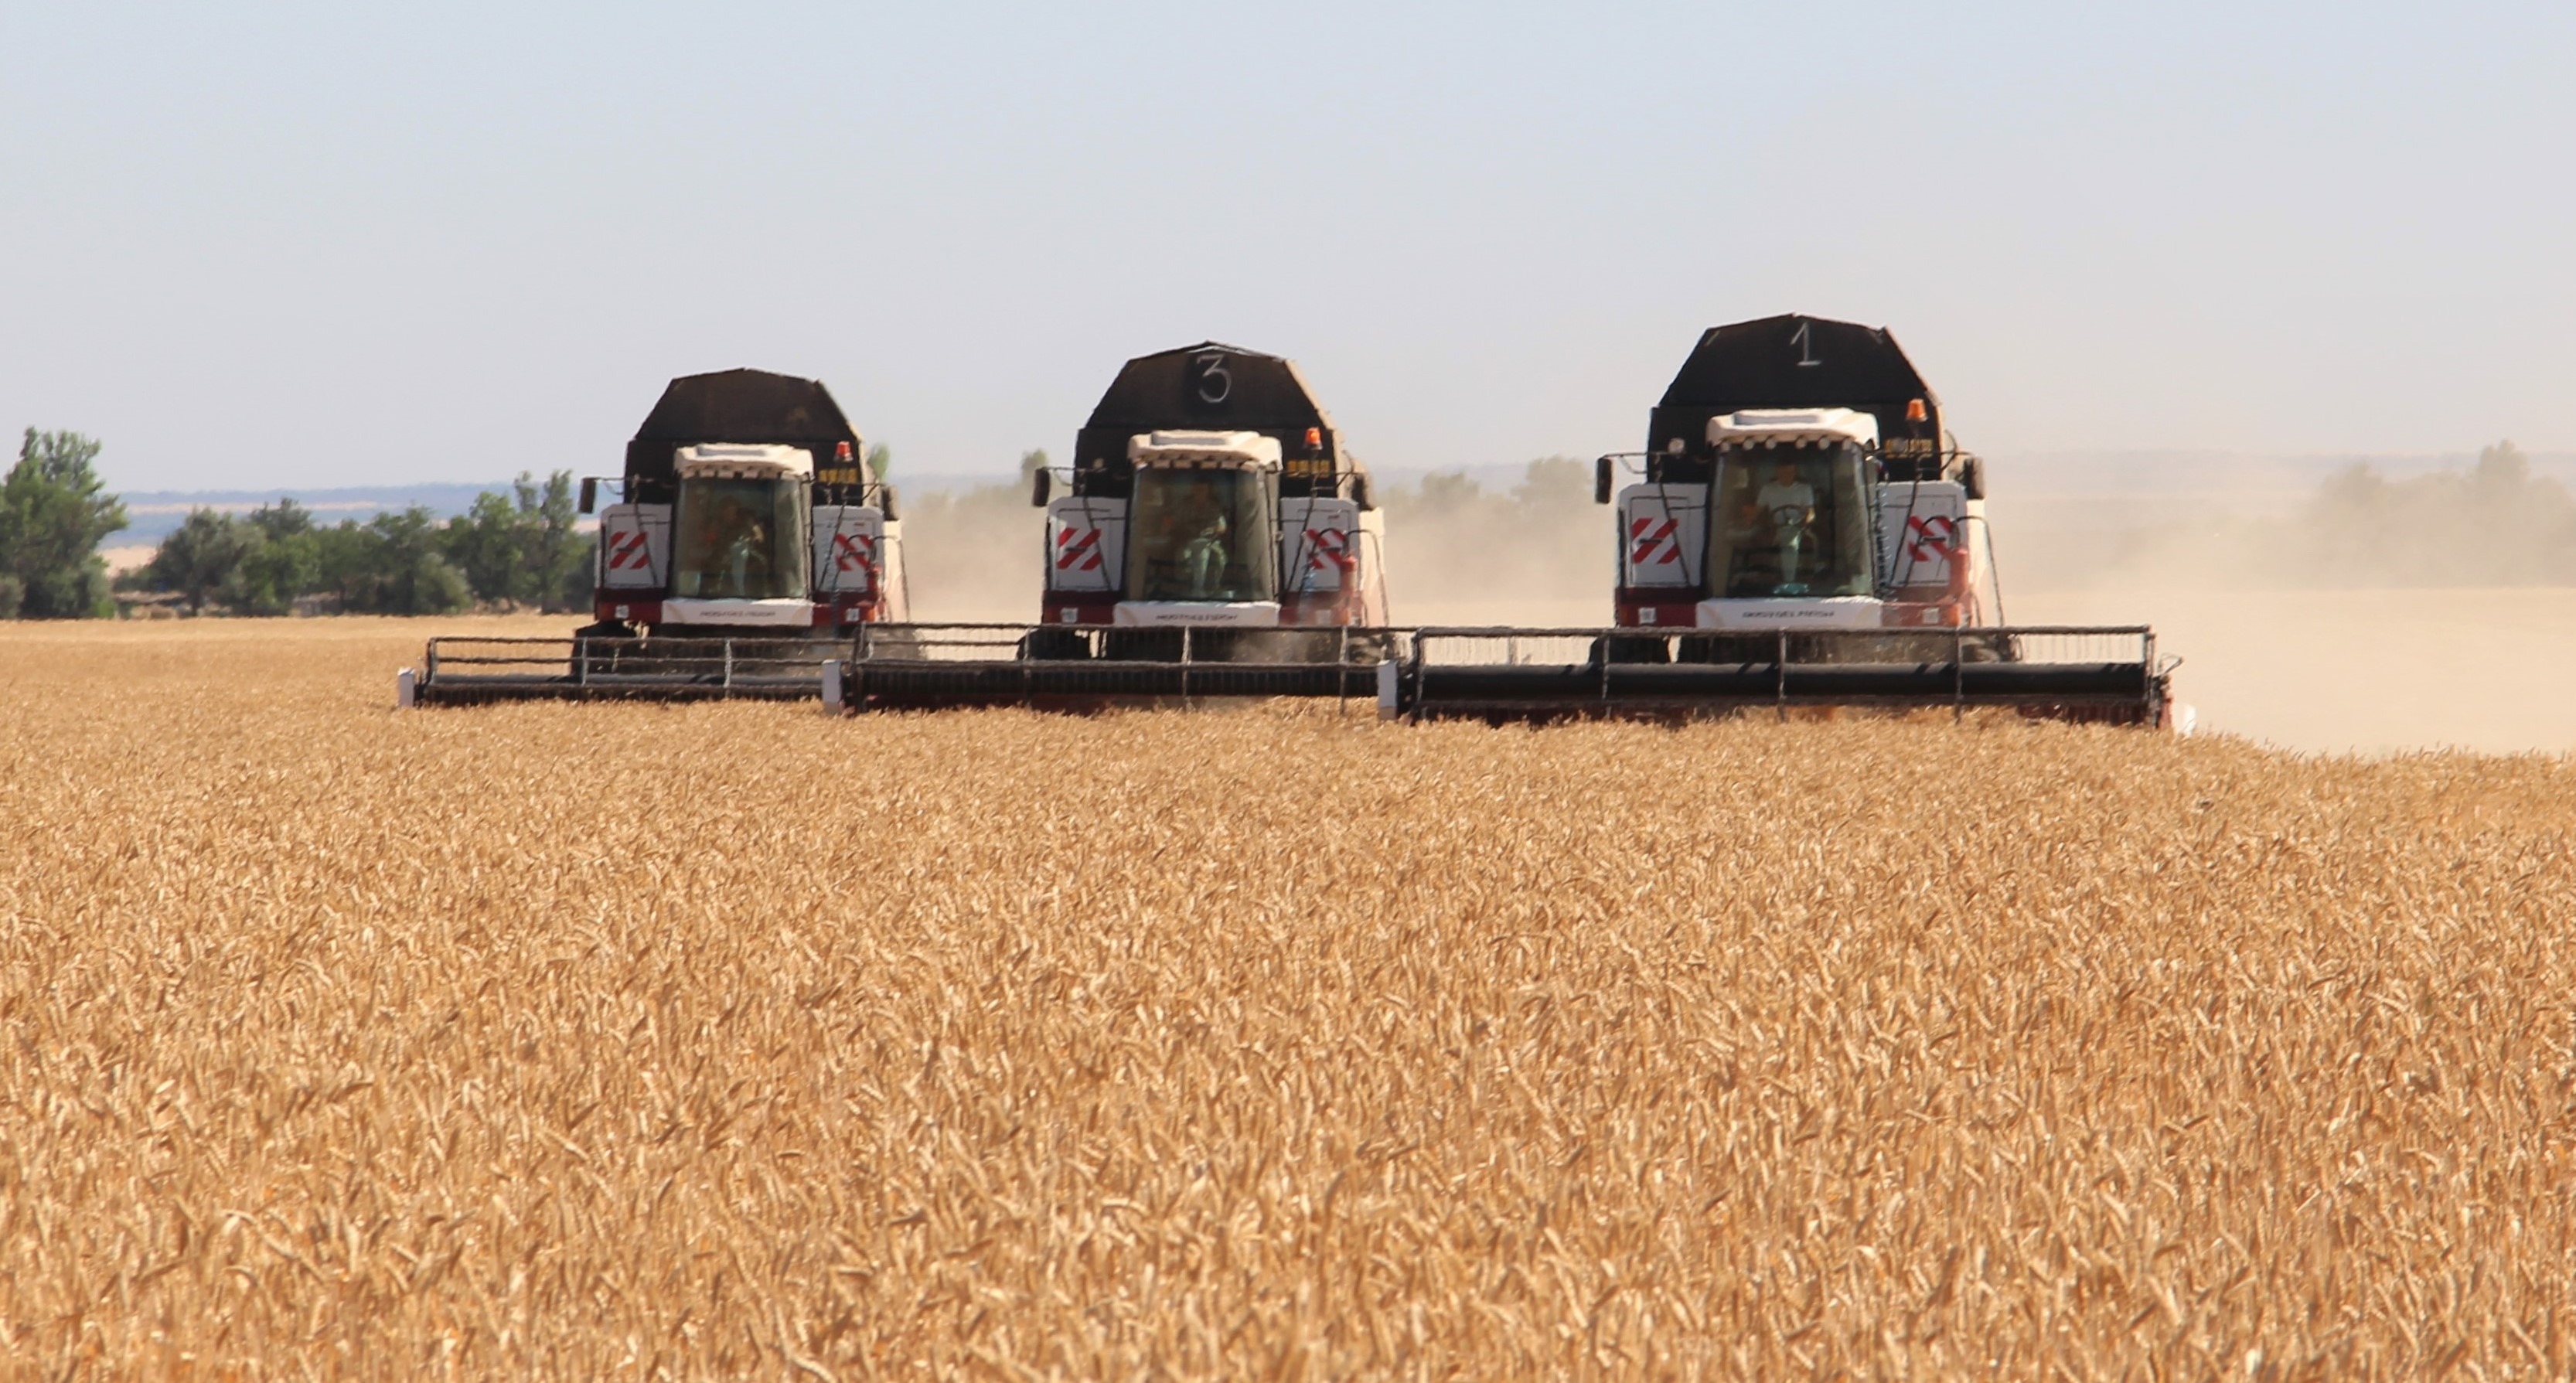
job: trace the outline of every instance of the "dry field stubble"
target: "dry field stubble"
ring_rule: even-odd
[[[209,623],[182,628],[0,631],[0,1331],[18,1372],[196,1376],[1767,1376],[2551,1376],[2574,1367],[2569,773],[2548,760],[2301,761],[2229,743],[2044,726],[1875,723],[1413,730],[1296,711],[1061,720],[1000,713],[846,723],[790,707],[383,709],[416,625]]]

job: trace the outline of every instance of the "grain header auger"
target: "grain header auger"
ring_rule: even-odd
[[[1647,450],[1597,460],[1595,502],[1616,505],[1617,576],[1611,628],[1416,630],[1394,687],[1404,715],[1539,719],[1586,715],[1680,717],[1739,709],[1828,704],[1910,708],[2003,706],[2037,717],[2188,728],[2188,711],[2170,702],[2170,670],[2147,627],[2012,626],[2005,622],[1985,508],[1984,465],[1950,441],[1936,397],[1886,330],[1790,314],[1705,331],[1651,415]]]
[[[739,368],[672,380],[627,447],[615,502],[599,510],[593,623],[566,638],[433,638],[420,671],[404,670],[396,688],[401,703],[464,703],[533,698],[661,700],[732,698],[811,699],[823,694],[824,668],[858,627],[908,617],[901,535],[893,489],[864,470],[862,440],[821,382]],[[581,484],[581,512],[597,510],[598,477]]]
[[[1217,697],[1315,696],[1377,700],[1382,666],[1402,650],[1402,631],[1388,630],[1383,525],[1364,468],[1291,360],[1206,341],[1126,361],[1076,437],[1067,495],[1055,495],[1055,472],[1034,472],[1032,502],[1045,510],[1040,618],[1036,624],[868,624],[856,630],[847,660],[828,670],[827,702],[851,710],[1007,705],[1081,709]]]

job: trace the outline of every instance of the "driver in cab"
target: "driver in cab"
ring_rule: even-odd
[[[701,545],[715,554],[721,578],[728,588],[722,594],[737,597],[748,596],[757,579],[765,581],[769,573],[769,540],[767,526],[758,514],[736,497],[725,496],[702,531]]]
[[[1182,572],[1191,598],[1203,599],[1216,597],[1227,564],[1227,542],[1231,526],[1222,508],[1211,499],[1202,498],[1189,525],[1192,535],[1181,549]]]
[[[1770,524],[1779,555],[1781,592],[1804,591],[1797,578],[1805,535],[1815,515],[1816,497],[1814,488],[1800,479],[1795,462],[1783,461],[1777,466],[1772,478],[1760,487],[1753,504],[1753,518]]]

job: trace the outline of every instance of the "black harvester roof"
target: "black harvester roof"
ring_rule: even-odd
[[[1656,479],[1704,480],[1709,448],[1706,441],[1708,419],[1742,409],[1845,407],[1875,415],[1892,476],[1909,479],[1914,458],[1928,459],[1923,478],[1938,475],[1943,437],[1939,402],[1887,329],[1791,314],[1714,327],[1704,332],[1651,415],[1648,444]],[[1669,462],[1667,449],[1676,437],[1684,443],[1683,461]],[[1926,416],[1921,422],[1908,420],[1909,405],[1920,400]]]
[[[818,381],[745,368],[682,377],[672,380],[627,447],[626,475],[630,488],[667,489],[675,479],[674,452],[681,447],[704,444],[787,445],[809,449],[818,468],[832,468],[839,443],[848,442],[854,458],[861,454],[860,438],[824,385]]]
[[[1113,496],[1128,493],[1133,478],[1127,448],[1133,435],[1160,430],[1251,431],[1269,436],[1281,443],[1284,494],[1297,497],[1341,493],[1343,479],[1365,471],[1340,445],[1339,431],[1291,360],[1213,341],[1131,359],[1123,366],[1076,437],[1075,493]]]

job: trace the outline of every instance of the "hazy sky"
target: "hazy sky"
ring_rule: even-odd
[[[1791,310],[1892,325],[1978,449],[2462,450],[2507,435],[2536,450],[2576,444],[2576,5],[1883,5],[1163,4],[1141,5],[153,5],[0,1],[0,427],[75,428],[104,438],[110,480],[129,489],[489,479],[525,468],[607,472],[668,376],[744,364],[821,377],[902,471],[999,471],[1034,445],[1059,454],[1121,359],[1210,337],[1295,356],[1363,455],[1387,467],[1474,465],[1639,445],[1648,408],[1704,325]]]

